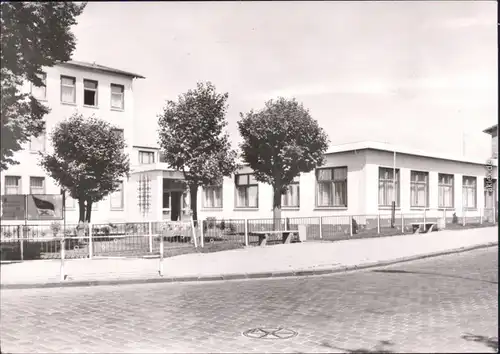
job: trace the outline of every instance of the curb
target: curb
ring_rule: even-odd
[[[25,289],[60,288],[71,287],[85,287],[96,286],[127,285],[165,283],[200,282],[234,280],[276,278],[310,276],[324,275],[356,271],[372,268],[381,267],[423,259],[465,252],[485,248],[498,246],[498,242],[490,242],[490,243],[471,246],[414,256],[395,259],[386,261],[382,261],[367,263],[351,266],[334,267],[329,269],[288,271],[256,273],[216,275],[204,276],[196,276],[136,279],[91,281],[79,281],[68,283],[1,284],[0,289],[4,290]]]

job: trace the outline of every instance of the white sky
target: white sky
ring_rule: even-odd
[[[490,157],[491,139],[481,131],[497,122],[498,110],[496,1],[312,2],[89,2],[74,31],[78,41],[73,59],[92,62],[142,74],[147,78],[135,82],[136,137],[133,144],[148,145],[156,143],[157,114],[161,112],[166,99],[176,99],[177,95],[195,86],[197,81],[212,81],[220,92],[229,92],[228,128],[234,143],[240,142],[236,124],[240,112],[261,108],[266,100],[282,95],[295,97],[305,105],[328,133],[332,144],[366,140],[376,140],[439,153],[459,154],[462,150],[462,137],[465,132],[466,156],[484,158]]]

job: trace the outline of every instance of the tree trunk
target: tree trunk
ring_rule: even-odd
[[[88,223],[90,223],[91,217],[92,206],[92,202],[91,200],[87,200],[86,211],[85,221]]]
[[[275,231],[280,230],[281,230],[281,186],[274,186],[273,191],[273,211],[274,229]]]
[[[84,237],[85,229],[84,225],[85,219],[85,214],[86,208],[85,201],[82,197],[78,199],[79,209],[79,220],[77,228],[77,236],[81,238],[82,237]]]
[[[190,199],[190,205],[192,213],[192,219],[193,217],[195,227],[197,227],[198,218],[197,211],[197,197],[198,185],[191,184],[189,185]]]
[[[83,198],[79,198],[78,200],[79,208],[79,223],[83,223],[85,220],[85,201]]]

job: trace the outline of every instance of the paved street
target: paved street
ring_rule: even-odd
[[[2,290],[1,295],[1,334],[2,352],[12,353],[17,352],[129,352],[289,352],[293,353],[316,352],[495,352],[494,347],[498,345],[498,247],[418,261],[380,269],[317,277],[199,283],[136,285],[129,286],[24,290]],[[246,337],[241,333],[256,327],[265,329],[248,334],[262,339]],[[292,336],[288,339],[276,339],[276,336]]]

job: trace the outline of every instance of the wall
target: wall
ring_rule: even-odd
[[[347,185],[348,191],[347,200],[347,208],[341,207],[324,207],[320,208],[316,207],[316,178],[315,171],[305,173],[300,176],[300,208],[282,208],[282,217],[303,217],[337,215],[355,215],[364,213],[365,177],[364,171],[365,155],[364,151],[353,152],[339,153],[326,156],[324,167],[338,167],[347,166],[348,170],[348,180]],[[235,208],[235,187],[234,176],[228,178],[224,178],[223,185],[223,208],[219,209],[205,209],[201,207],[202,197],[202,189],[200,188],[198,195],[198,202],[201,217],[211,217],[231,219],[260,218],[272,218],[273,191],[270,185],[259,183],[259,195],[258,199],[259,207],[255,209],[251,209]],[[248,167],[244,167],[237,173],[252,173],[252,170]]]
[[[477,208],[484,208],[484,179],[487,175],[487,171],[485,165],[481,165],[469,163],[444,160],[401,154],[396,154],[396,168],[401,168],[401,208],[397,209],[404,213],[417,212],[421,212],[423,209],[413,208],[410,207],[410,180],[411,170],[424,171],[429,172],[429,209],[438,209],[438,173],[454,174],[454,203],[457,215],[461,215],[462,195],[462,176],[473,176],[477,177]],[[366,206],[368,214],[386,213],[391,212],[383,209],[379,210],[378,203],[378,179],[379,167],[393,167],[393,153],[389,152],[372,150],[367,150],[366,185]],[[497,178],[497,167],[493,168],[493,178]],[[474,215],[474,210],[469,212]],[[478,215],[480,211],[476,211]]]
[[[130,153],[132,149],[133,130],[132,128],[134,107],[132,79],[124,76],[93,71],[86,69],[58,65],[53,67],[43,68],[47,75],[46,92],[46,100],[41,101],[52,110],[45,117],[47,134],[46,141],[46,151],[51,153],[52,149],[49,136],[56,124],[70,117],[73,113],[78,112],[86,116],[94,115],[111,123],[124,130],[124,137],[127,145],[126,152]],[[21,176],[22,194],[29,194],[29,177],[45,177],[45,189],[47,194],[60,194],[60,188],[44,171],[38,164],[38,153],[30,152],[27,143],[25,150],[16,153],[15,158],[21,164],[12,166],[1,174],[1,194],[4,194],[4,176]],[[108,198],[98,203],[97,210],[93,212],[92,220],[96,222],[102,222],[107,220],[122,219],[126,211],[119,212],[110,210],[110,202]],[[60,79],[61,75],[76,77],[76,104],[61,103],[61,94]],[[83,106],[83,79],[98,81],[98,108]],[[110,83],[124,85],[124,110],[111,109],[110,104],[111,96]],[[67,210],[67,222],[78,222],[78,208]],[[27,83],[24,90],[29,92],[31,85]],[[127,180],[123,189],[127,190]]]
[[[496,135],[492,137],[492,157],[496,159],[498,158],[498,136]]]

